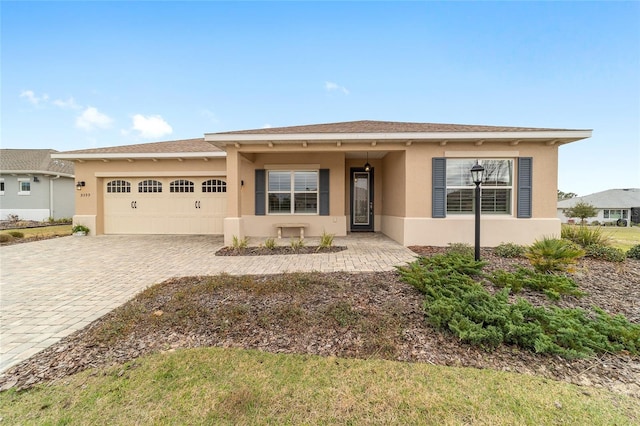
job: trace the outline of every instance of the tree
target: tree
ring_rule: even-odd
[[[597,216],[598,210],[591,204],[580,201],[572,207],[563,210],[564,215],[570,218],[574,218],[576,217],[581,219],[581,223],[584,224],[584,219]]]
[[[577,197],[577,194],[572,192],[565,193],[565,192],[558,190],[557,195],[557,199],[560,200],[568,199],[572,198]]]

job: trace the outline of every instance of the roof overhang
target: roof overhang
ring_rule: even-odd
[[[165,153],[78,153],[74,154],[73,152],[54,154],[51,155],[52,158],[72,160],[125,160],[146,159],[150,160],[157,159],[183,159],[222,158],[226,157],[226,153],[221,151],[213,151],[211,152],[187,152]]]
[[[34,175],[55,176],[72,178],[76,175],[62,172],[49,171],[37,170],[2,170],[2,174],[9,175]]]
[[[263,144],[276,143],[283,144],[304,142],[316,144],[337,141],[345,143],[366,143],[374,141],[394,143],[419,142],[473,142],[477,141],[492,142],[503,142],[516,145],[522,142],[541,142],[551,145],[560,145],[591,137],[592,130],[552,130],[554,131],[478,132],[412,132],[390,133],[260,133],[250,134],[246,133],[238,134],[206,133],[203,139],[222,149],[231,144],[237,145],[248,144]]]

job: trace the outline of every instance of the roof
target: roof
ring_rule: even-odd
[[[89,149],[69,151],[64,152],[64,154],[98,154],[139,153],[137,154],[146,153],[150,154],[157,153],[189,153],[212,152],[219,151],[219,149],[211,144],[204,141],[204,137],[191,139],[149,143],[126,145],[109,147]]]
[[[51,149],[0,149],[0,171],[5,172],[40,173],[45,174],[57,174],[73,176],[74,172],[74,162],[58,159],[54,159],[50,156],[58,151]]]
[[[322,133],[404,133],[427,132],[431,133],[444,132],[519,132],[542,131],[566,131],[572,129],[557,129],[522,127],[491,126],[483,125],[468,125],[433,123],[399,122],[383,121],[360,120],[356,121],[319,124],[246,130],[214,133],[219,135],[248,134],[284,134],[303,133],[307,134]]]
[[[597,208],[640,208],[640,188],[629,188],[625,189],[611,189],[584,196],[558,201],[558,208],[568,208],[572,207],[579,202],[587,203]]]

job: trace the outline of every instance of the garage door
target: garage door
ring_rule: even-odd
[[[222,178],[165,177],[161,178],[117,178],[104,180],[104,233],[109,234],[223,234],[223,225],[227,204],[226,183]]]

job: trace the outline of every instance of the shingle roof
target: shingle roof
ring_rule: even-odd
[[[560,129],[517,127],[474,125],[402,122],[380,121],[363,120],[357,121],[332,123],[259,129],[234,131],[215,133],[220,135],[229,134],[285,134],[308,133],[381,133],[448,132],[513,132],[536,131],[565,131],[569,129]]]
[[[178,153],[216,152],[221,150],[210,143],[204,141],[204,138],[191,139],[150,143],[127,145],[101,148],[67,151],[63,154],[130,154]]]
[[[640,188],[630,188],[626,189],[611,189],[584,196],[558,201],[557,208],[569,208],[580,202],[588,203],[597,208],[633,208],[640,207]]]
[[[13,171],[48,173],[59,173],[69,175],[74,175],[74,162],[60,159],[52,159],[50,154],[59,152],[52,149],[0,149],[0,170],[4,172]]]

